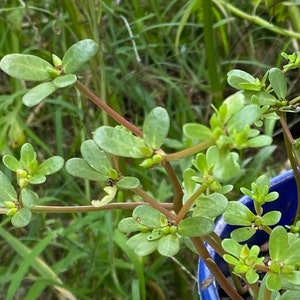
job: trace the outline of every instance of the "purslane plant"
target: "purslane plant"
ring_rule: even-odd
[[[250,287],[254,297],[258,297],[259,271],[266,274],[263,283],[266,299],[270,299],[280,290],[300,290],[300,260],[298,231],[299,205],[296,222],[288,227],[276,226],[281,217],[281,212],[273,211],[264,214],[263,207],[265,202],[277,201],[278,193],[269,193],[269,178],[264,174],[252,183],[251,190],[244,187],[241,191],[253,199],[255,211],[251,211],[241,203],[227,200],[227,195],[232,189],[231,181],[241,173],[242,162],[239,154],[243,149],[264,147],[272,143],[272,137],[262,133],[264,127],[276,120],[280,120],[284,134],[288,153],[298,186],[300,181],[297,169],[297,140],[293,139],[286,122],[285,113],[298,111],[299,97],[287,100],[287,80],[285,74],[289,70],[299,68],[300,54],[281,54],[289,62],[282,69],[272,68],[260,79],[240,70],[233,70],[228,73],[228,83],[238,91],[225,99],[219,107],[214,107],[208,125],[194,123],[184,124],[183,131],[182,149],[169,154],[163,149],[168,134],[170,121],[167,111],[161,107],[156,107],[145,117],[142,129],[129,122],[110,107],[80,82],[75,74],[100,48],[93,40],[85,39],[71,46],[62,59],[53,54],[53,64],[36,56],[21,54],[9,54],[3,57],[0,63],[1,69],[10,76],[26,81],[40,81],[41,83],[28,90],[23,97],[23,104],[34,107],[58,89],[73,86],[119,123],[116,127],[102,126],[94,130],[93,138],[81,144],[81,158],[71,158],[65,164],[66,171],[74,176],[99,182],[106,195],[101,199],[92,200],[90,205],[61,207],[40,205],[39,196],[33,189],[33,185],[45,182],[47,176],[60,170],[64,164],[64,159],[55,155],[39,164],[36,153],[31,144],[27,143],[22,146],[19,159],[9,155],[3,156],[3,164],[15,173],[18,190],[3,172],[0,173],[0,212],[8,215],[13,225],[19,227],[26,226],[30,221],[32,213],[43,212],[83,212],[112,209],[132,209],[132,216],[121,220],[117,228],[130,236],[127,243],[139,256],[145,256],[157,250],[162,256],[175,256],[183,245],[187,246],[205,260],[212,273],[231,299],[242,299],[213,262],[203,243],[208,242],[233,267],[233,273],[242,278]],[[169,203],[160,203],[144,189],[138,178],[128,174],[121,174],[118,164],[119,156],[138,161],[140,167],[145,173],[150,168],[163,168],[173,190],[173,200]],[[267,264],[259,254],[259,247],[243,244],[259,230],[263,230],[270,235],[270,259]],[[214,222],[222,213],[226,222],[241,227],[232,232],[230,239],[219,241],[214,232]],[[115,201],[118,190],[130,190],[144,201],[119,203]],[[171,161],[184,159],[191,156],[191,165],[187,166],[181,175],[176,175]]]

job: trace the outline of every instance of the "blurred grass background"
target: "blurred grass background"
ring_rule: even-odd
[[[259,77],[269,68],[282,65],[281,51],[291,53],[299,50],[300,19],[299,10],[300,1],[252,0],[243,1],[193,0],[188,1],[138,0],[51,0],[33,1],[2,0],[0,4],[0,57],[15,52],[37,55],[51,62],[51,52],[61,57],[71,45],[81,39],[90,38],[99,43],[101,49],[80,74],[79,78],[106,102],[137,125],[141,125],[144,117],[156,105],[166,107],[172,121],[168,144],[169,150],[181,147],[183,123],[191,122],[207,123],[211,112],[211,105],[218,106],[232,91],[226,83],[226,73],[233,68],[239,68]],[[125,244],[125,236],[115,229],[120,219],[130,213],[117,211],[98,213],[65,215],[37,214],[30,225],[23,229],[13,229],[6,221],[5,215],[1,217],[4,232],[0,233],[0,299],[72,299],[67,290],[79,300],[102,299],[198,299],[195,277],[197,273],[197,256],[183,250],[174,260],[154,254],[146,258],[137,257]],[[56,93],[35,108],[26,108],[21,101],[22,94],[33,84],[13,79],[1,72],[0,83],[0,154],[17,153],[24,142],[29,141],[35,146],[41,159],[54,155],[61,155],[66,159],[78,155],[81,142],[92,136],[93,130],[103,124],[115,125],[111,120],[72,88]],[[93,183],[77,180],[62,172],[37,191],[45,203],[64,205],[85,205],[98,196],[101,189]],[[248,184],[262,169],[262,164],[269,161],[269,172],[274,175],[281,167],[276,160],[269,160],[274,148],[267,147],[254,155],[246,152],[245,173],[236,180]],[[173,195],[159,170],[141,174],[133,165],[130,171],[141,176],[145,189],[154,194],[158,200],[164,201]],[[39,253],[53,273],[39,273],[32,265]],[[290,96],[299,94],[297,70],[290,77]],[[40,249],[35,255],[22,257],[20,247],[12,236],[29,249]],[[63,291],[53,288],[54,280],[53,274],[59,276]],[[277,31],[268,29],[263,22],[270,22]],[[118,202],[125,200],[128,195],[119,194]],[[18,275],[19,280],[13,280]]]

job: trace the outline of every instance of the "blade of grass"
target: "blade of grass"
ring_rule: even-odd
[[[42,259],[37,256],[41,250],[39,249],[46,246],[48,239],[44,240],[40,242],[38,247],[32,255],[32,249],[29,248],[12,235],[1,226],[0,227],[0,234],[5,241],[23,258],[37,271],[40,275],[46,279],[52,280],[54,284],[53,288],[63,296],[70,300],[76,300],[76,297],[69,291],[63,287],[60,287],[63,283],[59,277],[56,274]],[[52,234],[47,237],[52,239]],[[27,267],[24,264],[23,268]],[[29,259],[27,258],[29,255]]]

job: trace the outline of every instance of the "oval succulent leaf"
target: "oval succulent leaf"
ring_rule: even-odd
[[[4,165],[9,169],[12,171],[16,172],[19,169],[21,169],[21,165],[19,161],[14,157],[11,155],[5,155],[2,160]]]
[[[94,140],[99,147],[105,151],[112,154],[124,157],[141,158],[146,157],[144,150],[148,148],[147,147],[142,139],[138,137],[133,135],[130,131],[121,126],[112,127],[106,126],[102,126],[95,131],[94,136]]]
[[[23,54],[8,54],[1,59],[0,64],[0,68],[6,73],[12,77],[19,79],[30,81],[43,81],[51,78],[47,68],[53,68],[53,66],[45,60],[33,55]]]
[[[3,202],[6,201],[10,200],[14,200],[17,198],[17,194],[13,186],[7,176],[1,171],[0,172],[0,205],[3,205]]]
[[[73,73],[83,66],[90,58],[96,54],[99,48],[98,44],[92,40],[90,39],[84,39],[71,46],[67,51],[64,56],[62,60],[62,66],[65,74]]]
[[[21,193],[22,201],[24,206],[29,208],[35,206],[37,204],[39,197],[36,193],[26,188],[24,189],[22,189]]]
[[[206,235],[210,234],[214,229],[214,224],[213,219],[206,217],[200,216],[196,216],[198,217],[192,217],[184,219],[179,223],[178,228],[178,233],[181,235],[185,236],[194,237]]]
[[[150,228],[157,228],[161,227],[161,213],[155,209],[150,206],[144,205],[142,205],[135,208],[132,214],[132,217],[140,224],[146,226]]]
[[[146,144],[153,149],[158,149],[163,143],[168,134],[170,124],[170,120],[167,112],[164,108],[160,107],[156,107],[151,111],[145,119],[143,126],[143,133],[144,133],[143,137]]]
[[[179,252],[180,248],[180,241],[177,235],[173,234],[169,234],[160,238],[158,244],[157,249],[160,254],[164,256],[170,257],[174,256]]]
[[[151,241],[148,240],[149,233],[138,233],[127,240],[127,244],[130,248],[134,250],[137,255],[142,256],[146,256],[154,252],[157,248],[159,240],[155,240]]]
[[[226,211],[225,211],[223,216],[225,221],[226,222],[231,225],[247,226],[251,226],[251,223],[255,220],[256,216],[250,211],[250,209],[241,203],[237,202],[229,202]]]
[[[205,140],[213,138],[212,137],[212,131],[207,127],[201,124],[195,123],[188,123],[183,126],[183,131],[185,135],[186,136],[191,139],[201,141]]]
[[[58,88],[62,88],[73,85],[76,81],[77,79],[76,75],[72,74],[68,74],[57,77],[53,80],[53,84]]]
[[[62,157],[58,156],[54,156],[49,158],[39,165],[37,171],[37,175],[49,175],[57,172],[62,168],[64,164],[64,160]]]
[[[107,180],[108,178],[102,174],[101,174],[91,167],[84,159],[78,158],[70,158],[66,163],[65,167],[67,172],[73,176],[77,177],[94,181],[98,181],[103,182]]]
[[[281,70],[277,68],[271,68],[269,72],[269,80],[274,91],[276,95],[279,99],[285,99],[287,92],[287,80],[285,76]]]
[[[240,84],[244,84],[246,83],[251,84],[255,84],[256,82],[255,78],[253,76],[246,72],[242,70],[234,69],[236,70],[229,71],[227,75],[228,79],[227,80],[229,84],[230,85],[235,88],[239,90],[244,90],[244,87]]]
[[[52,81],[48,82],[45,82],[38,85],[29,90],[23,97],[22,100],[24,104],[25,105],[29,107],[35,106],[36,105],[42,101],[54,92],[56,91],[57,87]]]
[[[29,208],[24,207],[17,211],[12,217],[11,222],[14,226],[19,227],[23,227],[29,224],[31,219],[32,213]]]
[[[116,186],[121,189],[132,189],[136,188],[140,185],[140,181],[137,178],[133,177],[124,177],[117,181]]]
[[[98,172],[106,176],[108,175],[112,167],[110,162],[108,158],[104,152],[98,147],[94,140],[87,140],[82,143],[80,150],[82,155],[82,156],[87,163],[94,169]]]

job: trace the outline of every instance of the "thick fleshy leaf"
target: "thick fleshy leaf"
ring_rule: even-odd
[[[227,110],[226,116],[224,119],[225,122],[227,122],[230,117],[234,115],[244,107],[245,103],[245,97],[243,92],[237,92],[233,94],[226,98],[222,104],[223,105],[221,106],[226,105],[226,112]]]
[[[30,208],[34,206],[38,203],[39,195],[34,192],[26,188],[24,189],[22,189],[21,193],[22,201],[23,205],[28,208]]]
[[[284,260],[285,264],[294,264],[299,262],[300,260],[300,250],[299,252],[300,246],[300,239],[298,239],[292,243],[289,247],[286,253],[285,258]],[[300,285],[300,280],[299,283]]]
[[[40,184],[45,182],[46,181],[46,177],[43,175],[33,175],[33,176],[29,178],[28,182],[31,184]]]
[[[214,224],[213,219],[206,217],[200,216],[196,216],[198,217],[191,217],[184,219],[179,223],[178,228],[178,232],[180,235],[192,237],[207,235],[213,231],[214,229]]]
[[[121,220],[118,225],[118,229],[122,232],[127,233],[135,232],[140,230],[140,226],[138,222],[131,217],[129,217]]]
[[[0,172],[0,205],[3,206],[3,202],[5,201],[12,200],[16,200],[17,198],[17,194],[13,186],[7,176],[1,171]]]
[[[271,68],[269,71],[269,80],[274,91],[276,95],[279,99],[285,99],[287,92],[287,80],[285,76],[281,70],[277,68]]]
[[[94,140],[87,140],[82,143],[80,150],[82,155],[82,156],[90,166],[100,173],[106,176],[108,176],[111,168],[112,168],[111,164],[108,158],[105,153],[98,147]]]
[[[73,85],[76,81],[77,79],[76,75],[72,74],[68,74],[64,75],[57,77],[53,80],[53,84],[58,88],[62,88]]]
[[[158,244],[157,249],[160,254],[164,256],[171,257],[175,255],[179,252],[180,248],[180,241],[177,235],[173,234],[167,234],[169,235],[162,236],[159,240]]]
[[[164,141],[168,134],[170,124],[170,120],[167,112],[164,108],[160,107],[155,107],[146,117],[143,126],[143,136],[145,143],[153,149],[158,149],[164,142]]]
[[[19,79],[30,81],[43,81],[51,78],[51,77],[47,69],[49,68],[53,68],[53,66],[45,60],[42,59],[36,56],[25,54],[8,54],[1,59],[0,63],[0,67],[4,72],[13,77]]]
[[[39,165],[37,171],[37,175],[49,175],[57,172],[62,168],[64,164],[64,160],[62,157],[58,156],[54,156],[49,158]]]
[[[118,182],[117,180],[116,186],[121,189],[132,189],[136,188],[140,185],[140,181],[137,178],[133,177],[122,177]]]
[[[273,139],[272,138],[272,137],[265,135],[259,135],[259,136],[249,139],[247,143],[248,147],[255,148],[268,146],[268,145],[272,144]]]
[[[296,290],[298,293],[298,298],[295,299],[297,300],[299,299],[300,283],[300,271],[293,271],[292,273],[284,274],[282,274],[282,288],[288,290]],[[297,252],[299,252],[298,250]],[[281,298],[279,299],[281,300]]]
[[[155,240],[149,241],[148,239],[149,233],[139,233],[128,239],[127,244],[131,249],[133,249],[136,254],[140,256],[146,256],[154,252],[157,248],[159,241],[160,240]]]
[[[136,221],[142,225],[152,228],[157,228],[161,227],[161,213],[152,207],[150,206],[142,205],[135,208],[132,214],[132,216]]]
[[[12,224],[17,227],[23,227],[29,224],[31,219],[32,214],[29,208],[24,207],[17,211],[16,214],[12,216],[11,221]]]
[[[245,127],[249,125],[250,126],[254,124],[259,118],[261,113],[260,110],[259,106],[258,106],[254,104],[250,104],[245,106],[235,114],[232,117],[228,122],[227,129],[230,132],[240,131],[244,130]]]
[[[24,104],[25,105],[29,107],[36,105],[42,101],[54,92],[55,92],[57,88],[52,81],[48,82],[45,82],[38,85],[32,88],[23,96],[22,100]]]
[[[84,159],[78,158],[70,158],[66,163],[65,167],[67,172],[73,176],[77,177],[94,181],[98,181],[103,182],[107,180],[109,178],[101,174],[91,167]]]
[[[252,227],[248,226],[250,227],[243,227],[236,229],[232,231],[230,237],[235,240],[239,242],[247,241],[249,239],[256,233],[256,229]]]
[[[225,222],[231,225],[247,226],[251,226],[251,223],[255,220],[256,216],[252,213],[248,207],[239,202],[230,201],[228,204],[227,208],[223,215]]]
[[[21,165],[19,161],[14,157],[11,155],[5,155],[2,160],[5,166],[9,169],[15,172],[19,169],[21,169]]]
[[[241,246],[236,240],[227,238],[222,241],[222,246],[225,251],[234,256],[239,259],[242,248],[242,244]]]
[[[188,123],[184,125],[183,128],[184,135],[191,139],[200,141],[207,140],[212,138],[212,134],[211,130],[207,127],[201,124],[195,123]]]
[[[269,248],[270,258],[274,261],[284,261],[285,258],[288,250],[288,235],[285,229],[281,226],[276,226],[273,230],[270,236],[269,243]]]
[[[191,179],[197,174],[195,170],[190,168],[189,168],[185,170],[183,174],[184,184],[185,191],[186,191],[188,195],[190,195],[194,192],[196,184],[195,180]]]
[[[144,141],[140,138],[134,135],[128,130],[121,126],[111,127],[106,126],[102,126],[95,131],[94,136],[94,140],[99,147],[105,151],[112,154],[124,157],[143,158],[152,155],[152,150],[145,145]]]
[[[287,290],[289,291],[285,291],[283,295],[280,296],[280,300],[298,300],[299,298],[299,289],[298,291],[296,290]]]
[[[262,216],[262,224],[264,225],[271,226],[277,224],[280,220],[282,215],[280,211],[272,211],[268,212]]]
[[[282,287],[282,283],[279,274],[269,272],[269,273],[266,274],[266,278],[265,280],[266,286],[269,290],[274,291],[279,291]]]
[[[235,88],[239,90],[244,90],[244,87],[240,85],[243,84],[247,83],[250,84],[255,84],[256,82],[255,78],[253,76],[246,72],[242,70],[241,70],[236,69],[229,72],[228,71],[227,78],[228,76],[227,80],[229,84],[230,85]]]
[[[203,197],[201,197],[196,200],[196,207],[193,213],[193,216],[204,216],[212,218],[214,218],[222,214],[226,208],[228,203],[228,202],[227,198],[223,195],[218,193],[214,193]]]
[[[237,153],[233,152],[228,151],[230,150],[224,149],[219,149],[215,146],[211,146],[207,151],[206,156],[209,167],[214,165],[213,172],[214,176],[219,180],[223,182],[226,181],[230,180],[232,178],[237,175],[240,170],[240,166],[238,162],[239,157]]]
[[[62,60],[62,66],[65,74],[73,73],[76,71],[86,63],[90,58],[96,54],[99,48],[98,44],[92,40],[90,39],[84,39],[71,46],[67,51],[64,56]]]

